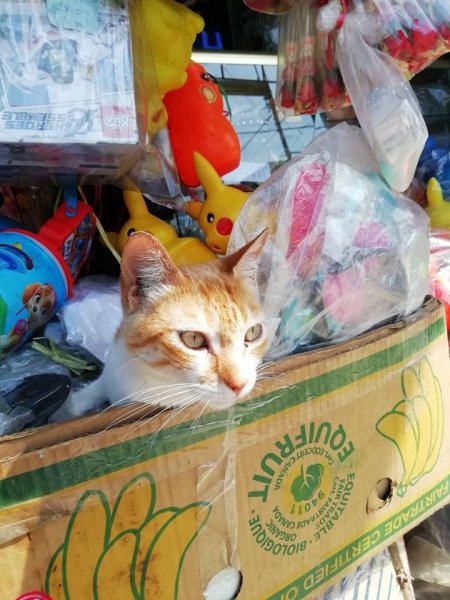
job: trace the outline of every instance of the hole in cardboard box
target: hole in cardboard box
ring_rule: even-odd
[[[372,512],[378,510],[384,506],[389,503],[392,498],[394,490],[394,484],[391,478],[381,478],[376,484],[368,497],[367,504],[366,508],[367,512]]]
[[[242,586],[242,573],[238,570],[232,567],[227,567],[214,575],[209,582],[203,594],[204,600],[235,600],[238,596]]]

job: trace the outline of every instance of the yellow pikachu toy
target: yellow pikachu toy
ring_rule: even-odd
[[[124,190],[124,201],[129,213],[130,217],[120,230],[115,241],[113,234],[107,234],[111,242],[117,246],[117,250],[121,253],[130,235],[137,231],[144,231],[150,233],[156,237],[166,249],[176,265],[204,263],[216,259],[216,255],[197,238],[182,238],[178,237],[176,230],[169,224],[150,214],[142,194],[138,191]]]
[[[222,255],[226,253],[229,240],[234,224],[245,202],[250,194],[233,187],[224,185],[216,171],[211,165],[201,154],[194,152],[194,163],[197,175],[206,193],[205,202],[193,201],[188,202],[186,206],[186,212],[197,221],[205,235],[206,244],[214,253]]]
[[[444,199],[441,187],[438,181],[433,177],[428,181],[426,193],[427,196],[428,206],[426,210],[430,218],[430,223],[433,228],[450,228],[450,202]]]
[[[196,37],[204,28],[204,21],[201,16],[197,14],[175,0],[146,0],[142,3],[144,22],[138,24],[147,37],[150,43],[159,91],[159,99],[150,99],[149,116],[149,127],[151,135],[166,125],[167,121],[166,110],[160,101],[166,93],[183,86],[187,78],[186,69],[191,59],[192,47]],[[150,95],[153,90],[149,90]]]

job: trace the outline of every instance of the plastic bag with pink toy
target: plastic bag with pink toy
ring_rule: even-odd
[[[243,245],[265,228],[269,228],[270,234],[260,262],[260,290],[267,318],[279,321],[267,358],[275,358],[327,344],[345,341],[376,326],[409,315],[421,305],[428,289],[429,244],[427,215],[419,206],[402,195],[391,190],[379,175],[376,161],[360,129],[346,124],[341,124],[315,138],[303,153],[280,168],[248,198],[239,215],[232,232],[228,249],[229,253]]]

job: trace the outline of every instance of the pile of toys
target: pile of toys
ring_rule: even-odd
[[[336,58],[335,47],[346,19],[352,13],[358,22],[358,29],[366,42],[394,60],[408,79],[423,69],[450,49],[450,9],[447,2],[440,0],[421,2],[414,0],[364,0],[349,2],[342,0],[294,1],[287,3],[267,2],[262,10],[278,10],[282,12],[279,43],[277,102],[285,114],[313,114],[321,110],[331,110],[349,105],[352,101],[350,90],[346,90]],[[258,2],[251,3],[251,8],[258,10]],[[359,60],[356,51],[352,58]]]
[[[120,194],[117,218],[109,218],[105,233],[102,224],[104,212],[112,213],[113,202],[97,202],[102,193],[85,194],[75,179],[67,185],[52,214],[34,230],[19,223],[9,201],[0,211],[0,269],[3,277],[0,298],[0,353],[3,357],[37,334],[71,297],[73,286],[89,256],[97,226],[101,243],[95,245],[96,252],[111,250],[117,261],[130,235],[143,230],[159,239],[176,264],[203,263],[238,248],[267,227],[269,236],[261,267],[259,284],[264,306],[273,331],[270,357],[280,357],[326,344],[345,341],[382,323],[404,317],[418,308],[428,290],[429,239],[426,212],[398,192],[408,188],[428,132],[409,84],[397,79],[399,69],[390,63],[383,72],[383,55],[362,40],[358,58],[373,51],[380,64],[376,79],[356,68],[356,58],[349,64],[344,61],[360,33],[358,15],[350,12],[342,26],[335,52],[350,91],[358,85],[358,100],[354,105],[363,130],[341,125],[316,138],[303,153],[282,167],[254,192],[223,184],[221,177],[239,167],[241,150],[238,136],[225,113],[222,93],[217,81],[201,65],[191,60],[192,42],[203,26],[202,19],[174,0],[150,0],[152,10],[165,17],[140,24],[150,36],[158,93],[142,90],[149,116],[149,135],[166,135],[184,196],[182,211],[170,210],[165,216],[156,206],[174,207],[173,199],[149,197],[131,181]],[[434,179],[429,185],[429,213],[432,225],[444,226],[447,206]],[[442,243],[434,246],[435,264],[435,292],[444,296]],[[292,10],[310,12],[309,3],[297,3]],[[101,284],[96,284],[88,295],[101,294]],[[105,288],[108,303],[115,293]],[[401,113],[401,131],[394,118]],[[175,35],[183,22],[183,35]],[[104,360],[104,348],[96,358]],[[390,93],[387,102],[383,90]]]

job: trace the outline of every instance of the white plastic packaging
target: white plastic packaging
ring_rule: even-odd
[[[336,48],[338,65],[357,117],[378,162],[381,173],[389,185],[397,191],[403,192],[408,188],[413,178],[418,161],[428,136],[427,128],[420,110],[419,104],[411,86],[394,60],[386,54],[370,46],[364,39],[359,27],[359,16],[353,12],[347,16],[337,38]]]

